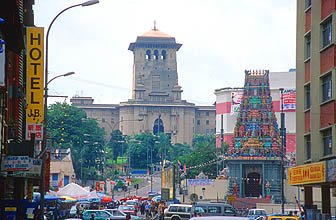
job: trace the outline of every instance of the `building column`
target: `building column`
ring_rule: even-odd
[[[327,214],[331,214],[330,199],[330,185],[323,185],[321,186],[322,202],[322,213]]]
[[[307,207],[307,205],[309,206],[313,205],[313,188],[309,186],[304,186],[304,203]]]

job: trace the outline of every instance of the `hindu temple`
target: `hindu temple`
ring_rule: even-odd
[[[225,156],[226,165],[229,173],[230,191],[236,198],[266,198],[274,200],[277,203],[281,201],[281,143],[280,130],[274,112],[270,90],[269,79],[269,70],[255,70],[253,71],[245,71],[245,81],[243,94],[240,105],[240,108],[234,130],[234,135]]]

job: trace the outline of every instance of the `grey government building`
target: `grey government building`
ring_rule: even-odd
[[[186,143],[191,144],[193,137],[198,134],[215,134],[215,127],[216,111],[215,106],[199,106],[181,99],[182,89],[178,83],[177,62],[176,55],[182,44],[176,43],[176,39],[160,31],[155,26],[152,30],[137,37],[136,42],[130,44],[128,49],[133,52],[134,56],[133,71],[132,94],[132,99],[118,104],[94,104],[94,99],[91,97],[80,97],[76,96],[71,98],[71,104],[84,110],[89,118],[97,118],[98,123],[103,127],[108,134],[113,130],[119,129],[125,135],[132,135],[140,133],[153,133],[155,134],[163,132],[170,136],[172,143]]]

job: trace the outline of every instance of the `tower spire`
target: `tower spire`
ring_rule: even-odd
[[[157,31],[158,29],[156,27],[156,20],[154,20],[154,26],[153,30]]]

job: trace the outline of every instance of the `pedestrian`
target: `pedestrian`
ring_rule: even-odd
[[[92,212],[91,216],[91,220],[95,220],[95,216]]]
[[[126,220],[131,220],[131,217],[129,213],[127,213],[126,218]]]
[[[148,203],[146,203],[145,207],[146,217],[146,219],[149,215],[149,209],[150,207]]]
[[[144,201],[142,204],[141,202],[140,209],[141,215],[144,215],[145,213],[145,206]]]

